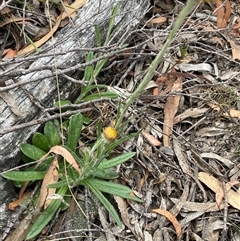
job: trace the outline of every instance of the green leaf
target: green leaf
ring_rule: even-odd
[[[119,177],[118,173],[115,170],[111,169],[106,169],[104,170],[98,169],[94,172],[93,172],[92,176],[95,177],[97,177],[103,179],[107,179],[107,180],[111,179],[115,179]]]
[[[49,143],[50,144],[49,149],[54,146],[59,145],[60,145],[61,141],[59,136],[58,131],[54,124],[50,121],[46,123],[44,127],[44,134],[47,139]]]
[[[34,160],[30,158],[23,153],[22,152],[21,159],[24,163],[29,163],[34,161]]]
[[[117,166],[118,165],[127,161],[134,156],[135,156],[136,153],[135,152],[131,152],[129,153],[125,153],[121,155],[116,157],[109,160],[104,160],[99,164],[98,169],[102,169],[102,170]]]
[[[39,160],[42,156],[46,154],[46,152],[33,145],[26,143],[21,143],[20,146],[21,151],[28,157],[34,160]]]
[[[32,140],[32,144],[42,150],[46,152],[50,151],[49,150],[49,143],[47,139],[42,133],[37,132],[33,135]]]
[[[104,206],[107,210],[112,216],[120,228],[121,226],[122,228],[122,223],[117,212],[116,211],[113,206],[106,198],[92,183],[88,181],[85,182],[85,183],[95,195]]]
[[[98,25],[93,26],[95,27],[95,33],[98,47],[101,47],[101,37],[100,30],[98,26]]]
[[[83,161],[76,153],[77,152],[72,151],[67,145],[64,145],[63,147],[70,152],[72,156],[73,156],[75,160],[80,166],[80,168],[84,166],[84,162]]]
[[[85,67],[84,78],[85,81],[87,81],[91,80],[91,78],[93,74],[93,67],[94,69],[93,65],[89,65]],[[86,62],[92,61],[94,58],[94,54],[91,50],[88,54]]]
[[[114,148],[120,145],[124,142],[128,140],[133,138],[134,137],[140,133],[138,132],[134,133],[133,133],[127,136],[123,137],[122,138],[110,143],[108,143],[110,144],[106,146],[105,154],[106,158],[111,152]]]
[[[4,178],[15,181],[23,182],[28,181],[34,181],[43,179],[46,173],[46,171],[11,171],[1,174]]]
[[[72,115],[70,118],[70,119],[68,131],[67,144],[68,147],[74,152],[76,152],[76,147],[78,143],[79,138],[82,130],[83,123],[83,119],[81,114],[79,113],[75,115]]]
[[[119,7],[119,4],[117,4],[113,9],[110,19],[109,24],[108,30],[106,38],[104,45],[107,45],[110,39],[110,38],[112,31],[116,15],[117,12]]]
[[[103,59],[97,62],[96,66],[94,70],[94,74],[93,77],[94,79],[97,78],[98,75],[103,67],[107,61],[109,59],[105,58],[107,59]]]
[[[90,118],[86,117],[87,116],[82,116],[83,120],[83,123],[87,125],[90,123]]]
[[[132,192],[131,189],[123,185],[116,183],[106,181],[98,179],[92,178],[90,179],[88,179],[88,183],[90,183],[97,189],[102,192],[108,193],[114,195],[120,196],[124,198],[134,200],[140,202],[142,202],[142,200],[130,194]]]
[[[53,106],[59,108],[61,108],[61,111],[64,112],[68,110],[67,106],[71,104],[71,101],[67,100],[62,100],[55,102]]]
[[[61,204],[61,201],[59,200],[52,200],[52,201],[46,209],[44,210],[33,224],[28,233],[26,238],[27,240],[35,238],[43,229],[48,223],[52,219],[56,212],[59,208]],[[63,187],[56,193],[62,196],[64,196],[68,189],[67,185]]]
[[[67,100],[62,100],[55,102],[53,106],[56,107],[60,107],[58,106],[64,107],[66,105],[70,105],[71,103],[71,101]]]
[[[101,137],[103,128],[102,126],[102,122],[100,121],[99,120],[97,127],[97,139]]]
[[[59,182],[47,185],[47,188],[61,188],[65,186],[68,186],[68,184],[71,186],[74,184],[74,181],[70,179],[69,179],[67,183],[67,180],[65,179],[60,181]]]
[[[95,93],[90,95],[89,95],[82,99],[82,101],[90,101],[98,99],[102,97],[107,98],[114,99],[118,97],[118,95],[117,94],[113,92],[108,91],[106,92]]]
[[[77,99],[77,101],[76,99],[74,103],[77,104],[78,104],[84,101],[83,100],[83,99],[88,93],[89,92],[94,89],[101,88],[107,88],[107,85],[100,84],[98,85],[92,85],[92,84],[88,86],[83,86],[81,92],[81,93]]]
[[[75,182],[78,180],[79,176],[79,174],[72,166],[68,165],[67,171],[68,175],[70,178],[71,179]]]

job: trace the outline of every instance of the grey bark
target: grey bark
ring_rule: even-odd
[[[56,55],[55,62],[53,55],[53,45],[52,41],[48,41],[41,49],[40,53],[18,58],[14,60],[6,60],[1,62],[0,66],[3,70],[0,71],[0,79],[6,83],[6,87],[2,86],[2,82],[0,82],[0,93],[10,93],[15,100],[19,109],[23,113],[23,117],[16,116],[0,96],[0,173],[14,167],[16,167],[20,160],[19,144],[28,141],[32,134],[36,132],[40,125],[36,125],[7,133],[6,132],[9,128],[22,123],[26,123],[33,120],[46,117],[42,111],[35,104],[37,100],[45,107],[52,107],[53,102],[57,100],[56,81],[54,71],[57,64],[59,71],[59,85],[62,99],[68,98],[70,94],[73,90],[74,84],[60,76],[63,71],[78,78],[78,71],[74,66],[84,62],[87,51],[70,51],[77,48],[83,48],[96,47],[95,38],[94,25],[100,26],[102,36],[105,37],[108,26],[108,22],[113,8],[117,3],[121,3],[115,21],[115,27],[118,32],[113,39],[111,44],[117,43],[124,36],[127,38],[136,27],[148,9],[150,2],[147,0],[108,0],[104,1],[98,0],[89,0],[79,11],[72,24],[70,23],[56,34],[54,38],[54,47],[56,54],[61,53],[66,53],[63,55]],[[0,199],[0,231],[0,239],[4,239],[9,228],[15,225],[18,215],[18,211],[11,212],[7,210],[7,205],[15,195],[14,188],[11,182],[7,181],[0,176],[0,188],[1,192]],[[31,100],[22,88],[15,85],[20,83],[35,99]],[[51,54],[47,57],[43,57],[44,54]],[[37,59],[33,59],[36,55]]]

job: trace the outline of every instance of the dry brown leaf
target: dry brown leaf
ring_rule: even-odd
[[[141,187],[143,187],[146,182],[146,181],[148,178],[149,174],[149,170],[146,170],[146,172],[144,176],[143,178],[142,176],[140,183]]]
[[[215,212],[223,209],[224,207],[224,205],[222,203],[219,207],[216,202],[212,203],[201,203],[185,201],[183,206],[181,210],[187,213],[190,212],[198,212],[196,211],[203,212]],[[180,200],[172,197],[171,200],[174,203],[176,203]]]
[[[226,26],[227,28],[227,24],[230,18],[231,14],[231,4],[229,0],[226,1],[226,6],[225,17],[224,18],[226,22]]]
[[[163,16],[154,18],[147,22],[147,26],[150,27],[152,27],[155,26],[153,27],[160,26],[167,21],[167,18],[165,17],[161,17]]]
[[[221,0],[215,0],[217,9],[216,11],[217,19],[217,28],[226,28],[227,26],[227,24],[231,14],[231,5],[229,1],[229,0],[226,1],[226,12],[223,5],[223,4]]]
[[[240,119],[240,112],[239,110],[231,109],[230,108],[229,113],[223,113],[224,116],[229,117],[229,116],[233,118],[237,118]],[[219,106],[218,108],[218,106],[211,103],[208,103],[209,106],[213,109],[219,112],[221,110]],[[240,52],[239,53],[240,55]],[[240,58],[239,59],[240,61]]]
[[[12,49],[5,49],[3,52],[4,59],[5,58],[13,58],[17,55],[17,51]]]
[[[240,60],[240,47],[239,46],[235,44],[235,42],[229,39],[228,40],[229,44],[230,43],[232,51],[232,57],[235,61],[236,59]]]
[[[224,193],[224,189],[222,186],[221,188],[217,190],[216,195],[216,202],[219,207],[225,195]],[[228,192],[232,187],[233,186],[239,184],[240,182],[236,180],[233,180],[229,182],[223,185],[225,185],[226,192]]]
[[[141,133],[152,145],[157,146],[161,146],[161,142],[152,135],[146,132],[142,131]]]
[[[60,155],[79,173],[80,176],[81,172],[81,171],[77,163],[71,153],[63,147],[61,146],[56,146],[52,147],[48,153],[48,154],[50,153],[54,153]]]
[[[221,187],[222,189],[222,184],[219,180],[207,173],[203,172],[199,172],[198,175],[198,179],[211,189],[213,191],[214,191],[216,194]],[[228,191],[228,195],[227,200],[228,198],[228,203],[235,208],[239,210],[240,210],[240,193],[234,192],[232,189]]]
[[[38,162],[38,163],[35,168],[36,168],[47,158],[50,153],[54,153],[60,155],[79,173],[80,176],[81,172],[81,171],[77,163],[71,153],[63,147],[56,145],[58,146],[53,146],[48,153],[47,153],[43,156],[41,158]]]
[[[177,95],[176,96],[172,96],[168,97],[164,108],[164,116],[163,135],[163,140],[164,146],[170,147],[170,138],[172,134],[173,122],[174,117],[178,110],[179,105],[181,96]],[[182,89],[182,78],[180,77],[178,77],[172,87],[172,92],[180,92]]]
[[[236,24],[231,28],[234,29],[239,29],[240,27],[240,17],[238,17],[237,20],[237,24]]]
[[[181,232],[181,227],[177,219],[169,212],[165,210],[161,209],[153,209],[152,212],[155,212],[166,217],[171,223],[172,221],[173,226],[175,227],[176,233],[178,237],[181,235],[182,231]]]
[[[8,209],[11,210],[15,210],[15,208],[19,206],[19,205],[23,203],[26,198],[29,197],[32,192],[31,190],[30,192],[24,193],[21,198],[18,199],[10,203],[9,202]]]
[[[2,92],[1,94],[0,92],[0,97],[5,101],[8,106],[14,114],[20,117],[22,117],[26,114],[24,112],[19,109],[17,104],[15,100],[12,95],[8,92]]]
[[[87,0],[76,0],[76,1],[72,3],[69,7],[65,8],[67,9],[67,12],[64,12],[62,16],[62,20],[69,16],[73,17],[71,16],[74,16],[71,14],[73,14],[87,2]]]
[[[178,140],[174,137],[173,140],[173,147],[174,151],[179,163],[179,165],[184,173],[190,176],[193,176],[193,171],[191,169],[187,159],[186,155],[183,151],[181,147],[181,145]]]
[[[200,108],[202,109],[196,108],[191,108],[186,110],[181,114],[180,114],[174,118],[174,124],[176,124],[189,117],[192,118],[196,118],[203,115],[204,114],[210,109],[208,108]]]
[[[66,8],[68,9],[67,12],[65,12],[61,13],[57,19],[56,23],[49,33],[48,33],[42,38],[34,43],[35,46],[31,45],[30,45],[19,51],[17,55],[21,55],[29,53],[35,50],[35,47],[39,47],[49,40],[51,38],[58,28],[62,20],[66,18],[67,16],[71,16],[71,14],[72,14],[86,3],[87,0],[77,0],[68,7]]]
[[[37,48],[39,47],[49,40],[51,38],[58,28],[62,19],[63,12],[57,19],[56,23],[52,29],[51,29],[49,33],[48,33],[43,37],[39,40],[35,42],[34,41],[34,46],[33,44],[29,45],[28,46],[24,48],[19,51],[18,52],[17,56],[24,55],[22,54],[27,54],[35,50],[36,46]]]
[[[130,219],[128,211],[128,206],[126,201],[122,198],[118,196],[114,196],[114,200],[115,200],[118,206],[118,208],[120,212],[121,218],[124,224],[131,230],[133,234],[137,237],[137,234],[135,230],[134,226],[130,221]]]
[[[2,27],[10,23],[21,23],[19,24],[23,23],[23,20],[26,24],[26,21],[32,20],[29,18],[25,18],[24,21],[22,17],[16,17],[12,14],[10,17],[5,19],[0,25],[0,27]]]
[[[58,171],[57,169],[59,168],[57,156],[56,158],[55,156],[54,160],[48,169],[48,170],[42,182],[42,184],[40,192],[39,200],[36,207],[41,208],[44,204],[44,209],[46,209],[49,204],[50,204],[51,200],[46,200],[47,198],[47,196],[49,196],[55,193],[56,189],[54,188],[48,188],[46,187],[50,184],[56,183],[58,181],[59,177]]]

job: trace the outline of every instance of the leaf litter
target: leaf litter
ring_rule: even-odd
[[[127,131],[143,130],[142,134],[123,145],[121,150],[136,150],[137,154],[134,161],[123,164],[119,167],[120,180],[128,186],[143,199],[144,203],[137,203],[117,197],[113,197],[125,227],[118,232],[114,232],[115,223],[105,214],[99,211],[99,220],[92,216],[89,220],[100,228],[105,228],[109,234],[104,236],[119,240],[212,240],[239,240],[240,234],[240,221],[239,217],[240,203],[239,185],[240,171],[240,132],[239,113],[240,109],[239,88],[239,69],[237,40],[240,36],[239,28],[234,19],[238,12],[238,6],[235,1],[219,1],[207,3],[198,8],[188,19],[169,49],[164,62],[159,67],[153,79],[153,84],[140,96],[138,101],[130,108],[128,115],[129,121]],[[121,91],[123,104],[131,92],[141,80],[141,70],[145,71],[155,55],[155,51],[159,49],[168,33],[168,27],[174,17],[173,1],[160,1],[156,0],[150,11],[146,15],[134,39],[130,44],[141,44],[142,48],[132,52],[132,56],[143,56],[135,64],[133,58],[129,60],[128,64],[134,63],[130,73],[126,69],[126,60],[119,57],[117,69],[106,70],[106,82],[111,83],[110,88]],[[72,156],[60,147],[49,151],[61,155],[80,173],[79,169]],[[113,113],[117,108],[117,103],[112,103],[110,109],[97,106],[101,111],[101,118],[111,119],[115,117]],[[47,173],[46,181],[52,183],[53,181]],[[234,96],[228,87],[235,90]],[[86,128],[83,132],[93,133]],[[42,194],[43,199],[47,199],[46,194]],[[177,1],[175,8],[180,7]],[[146,39],[148,44],[142,44]],[[115,80],[121,79],[121,84]],[[114,82],[111,76],[116,77]],[[62,232],[60,227],[57,232]],[[219,87],[228,91],[222,91]],[[209,14],[204,17],[203,13]],[[54,171],[50,169],[49,173]]]

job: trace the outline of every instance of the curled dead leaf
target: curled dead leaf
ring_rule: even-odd
[[[178,237],[180,236],[182,232],[181,227],[178,221],[173,215],[173,214],[168,211],[161,209],[153,209],[152,212],[154,212],[164,216],[172,223],[176,231],[176,233]]]
[[[24,202],[24,200],[28,197],[29,197],[32,192],[33,191],[25,193],[24,193],[21,198],[19,198],[16,200],[10,203],[9,202],[8,209],[13,211],[17,207]]]
[[[198,175],[198,179],[211,189],[213,191],[216,193],[219,192],[220,189],[223,189],[222,184],[218,179],[207,173],[203,172],[199,172]],[[227,199],[229,204],[235,208],[239,210],[240,210],[240,193],[237,193],[231,189],[228,191],[228,195]]]
[[[53,194],[55,194],[56,189],[54,188],[48,188],[47,186],[50,184],[56,183],[58,181],[59,177],[58,170],[57,170],[59,167],[57,157],[55,157],[53,162],[50,166],[42,182],[42,184],[40,192],[39,200],[37,204],[37,207],[41,208],[44,204],[44,208],[45,210],[50,203],[51,201],[49,198],[47,201],[47,197]]]
[[[152,135],[146,132],[143,131],[141,132],[143,136],[147,139],[148,139],[148,140],[152,145],[157,146],[161,146],[161,142]]]

